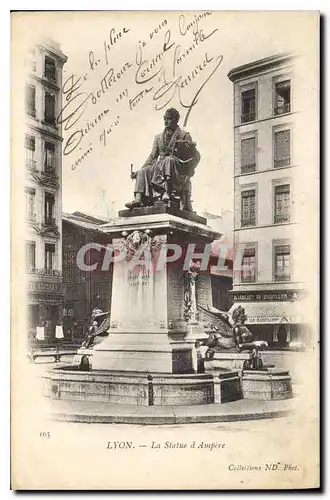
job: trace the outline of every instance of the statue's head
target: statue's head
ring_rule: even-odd
[[[165,128],[174,130],[176,127],[178,123],[180,116],[179,112],[177,110],[173,108],[168,108],[170,109],[167,109],[164,116],[164,120]]]

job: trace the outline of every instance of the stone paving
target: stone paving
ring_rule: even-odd
[[[294,411],[295,399],[280,401],[260,401],[243,399],[232,403],[188,406],[139,406],[106,404],[97,402],[90,402],[54,400],[49,400],[49,410],[52,418],[56,420],[86,423],[122,423],[155,425],[164,424],[204,423],[215,422],[226,422],[283,417]]]

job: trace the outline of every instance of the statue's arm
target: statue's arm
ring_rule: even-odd
[[[152,150],[149,156],[146,161],[142,167],[143,168],[151,164],[158,158],[159,154],[159,150],[158,137],[156,136],[154,140]]]
[[[194,145],[193,150],[193,158],[190,164],[190,175],[191,177],[194,175],[194,171],[198,164],[201,158],[201,156],[199,152],[196,147],[196,145],[193,141],[191,136],[189,132],[187,132],[184,136],[184,141],[186,141]]]

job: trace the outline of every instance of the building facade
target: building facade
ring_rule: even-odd
[[[110,311],[111,302],[112,268],[102,270],[102,266],[106,245],[109,241],[107,235],[98,230],[99,226],[110,221],[79,212],[75,212],[71,214],[63,214],[62,222],[63,238],[63,282],[65,289],[65,294],[63,322],[64,337],[72,341],[79,341],[83,339],[88,330],[93,309],[98,308],[104,311]],[[79,268],[77,264],[77,254],[85,244],[96,243],[102,246],[100,250],[92,249],[86,252],[84,260],[87,265],[97,264],[95,269],[86,271]]]
[[[211,285],[212,291],[212,306],[223,311],[228,311],[231,307],[233,300],[231,292],[233,285],[233,243],[232,239],[233,229],[233,211],[222,209],[220,215],[207,212],[202,213],[202,216],[206,218],[208,226],[222,235],[220,239],[213,242],[211,249],[210,262]]]
[[[26,60],[27,66],[27,74],[25,86],[25,104],[26,130],[24,139],[26,180],[25,184],[26,218],[26,267],[28,287],[28,336],[30,341],[35,340],[37,327],[44,327],[44,344],[51,343],[55,340],[55,327],[62,324],[64,291],[62,281],[62,130],[56,119],[61,109],[62,70],[67,59],[56,42],[46,42],[36,46],[30,51]]]
[[[302,130],[305,125],[303,109],[309,97],[300,89],[301,76],[297,78],[300,58],[289,54],[282,54],[257,61],[232,69],[228,75],[234,86],[234,245],[233,308],[242,305],[245,309],[248,318],[247,323],[256,339],[265,340],[271,345],[284,346],[296,341],[304,343],[308,340],[308,329],[302,316],[303,300],[306,295],[306,286],[301,259],[301,206],[304,189],[300,177],[304,175],[305,158],[302,149]]]

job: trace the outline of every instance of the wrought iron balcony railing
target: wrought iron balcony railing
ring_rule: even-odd
[[[54,217],[48,216],[46,217],[45,217],[44,221],[44,225],[49,226],[55,227],[57,225],[56,223],[56,219]]]
[[[45,116],[44,119],[44,123],[51,126],[56,127],[56,118],[52,116]]]
[[[255,172],[256,168],[256,164],[254,163],[250,163],[252,164],[245,165],[241,165],[241,173],[246,173]]]
[[[59,277],[62,275],[61,271],[54,269],[39,268],[33,267],[29,267],[27,270],[28,274],[31,274],[39,276],[55,276]]]
[[[291,109],[291,105],[290,103],[286,103],[281,106],[277,107],[274,108],[274,115],[280,115],[285,113],[289,113]]]
[[[251,218],[241,219],[241,227],[251,226],[255,226],[256,225],[256,221],[255,217],[249,217]]]
[[[251,113],[242,114],[241,117],[241,123],[246,123],[252,121],[254,121],[256,118],[256,113],[254,112],[249,112]]]
[[[290,214],[283,214],[281,215],[275,215],[274,218],[274,224],[278,224],[283,223],[290,222],[291,219]]]
[[[281,158],[275,158],[274,161],[274,168],[279,168],[289,166],[291,161],[291,157],[289,156]]]

